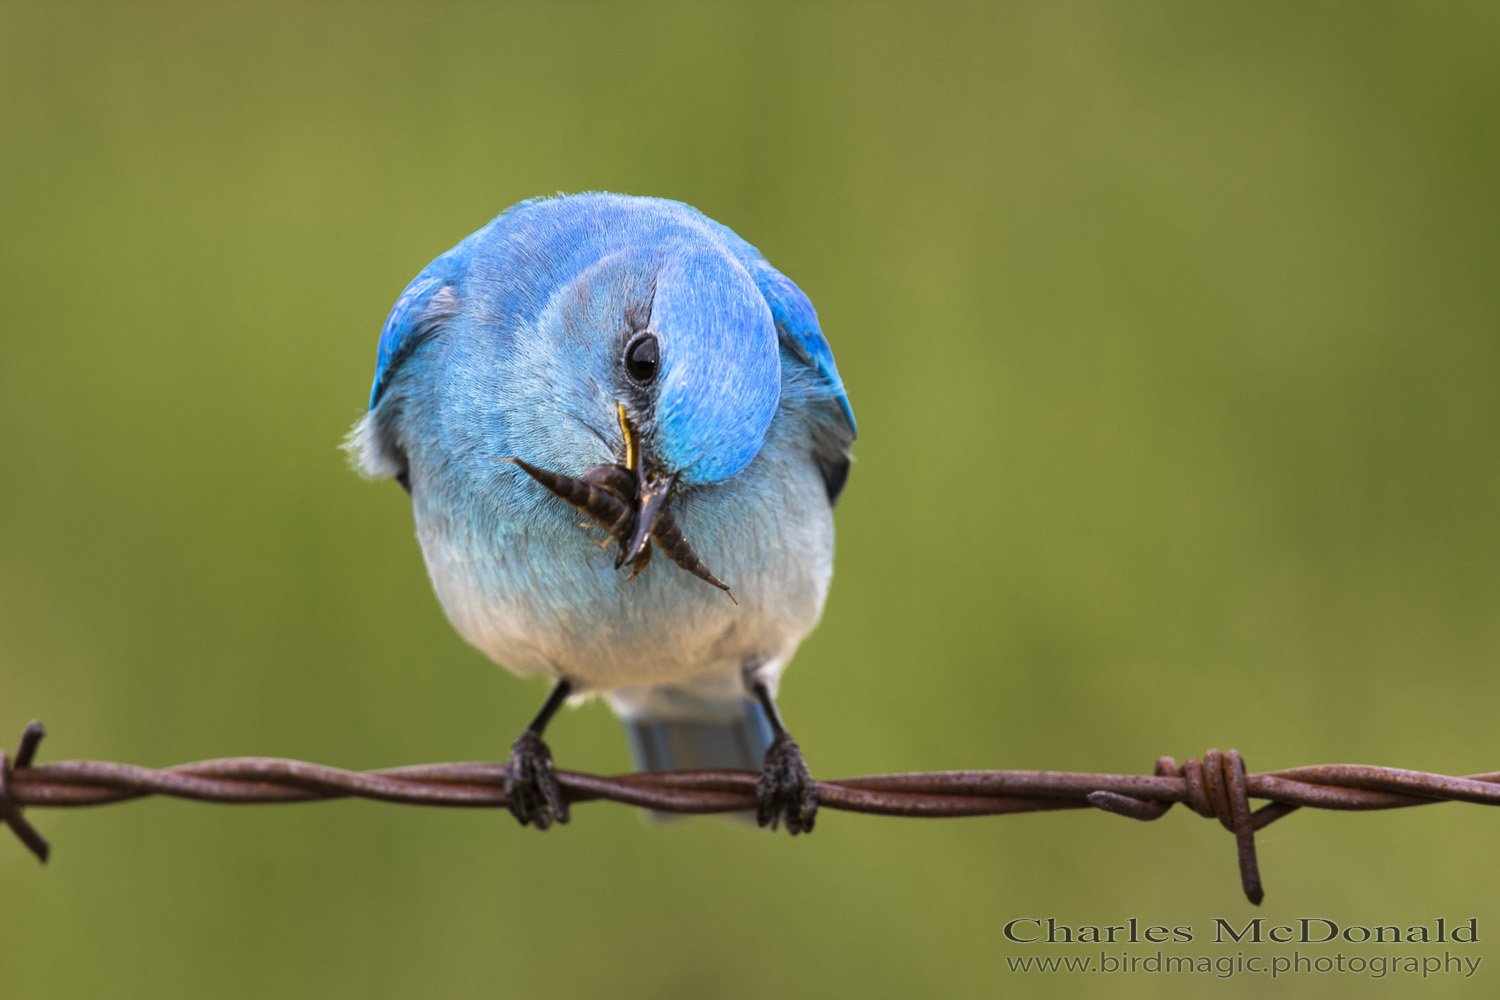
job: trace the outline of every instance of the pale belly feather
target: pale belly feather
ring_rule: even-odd
[[[518,676],[546,675],[568,679],[580,693],[657,685],[731,689],[745,667],[757,667],[773,684],[782,667],[820,616],[831,573],[833,540],[832,517],[820,477],[808,460],[780,464],[764,454],[735,481],[684,495],[674,502],[681,526],[705,563],[732,587],[738,606],[727,595],[681,570],[659,552],[637,579],[613,568],[614,549],[600,550],[560,503],[554,519],[522,525],[501,523],[491,539],[476,538],[460,520],[418,518],[418,534],[435,590],[452,624],[465,639]]]

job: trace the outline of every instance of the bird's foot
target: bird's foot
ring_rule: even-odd
[[[568,805],[562,796],[550,750],[537,732],[527,729],[515,740],[506,767],[504,790],[509,810],[523,826],[533,825],[540,830],[547,830],[554,821],[565,825],[570,819]]]
[[[766,753],[761,778],[757,787],[757,821],[760,826],[775,829],[783,817],[791,835],[812,831],[818,807],[817,784],[810,775],[796,741],[784,732],[775,737]]]

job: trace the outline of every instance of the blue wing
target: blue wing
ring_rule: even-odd
[[[846,427],[848,441],[852,442],[856,435],[855,419],[830,347],[819,326],[816,313],[809,299],[794,283],[761,259],[756,261],[753,272],[757,285],[770,307],[781,344],[814,371],[831,398],[835,399]]]
[[[761,292],[770,307],[780,343],[797,359],[809,368],[817,387],[816,394],[836,403],[836,407],[828,407],[814,434],[814,458],[823,477],[830,505],[836,504],[846,484],[851,462],[849,447],[857,436],[855,419],[829,344],[821,332],[812,303],[796,285],[762,259],[752,263],[752,273]]]
[[[415,277],[397,300],[382,329],[377,351],[377,361],[369,404],[371,410],[377,405],[397,367],[419,344],[457,314],[459,307],[458,286],[468,265],[475,238],[486,230],[482,229],[434,260]]]

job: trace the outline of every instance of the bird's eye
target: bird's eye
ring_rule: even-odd
[[[650,382],[656,375],[659,362],[659,345],[655,335],[648,333],[642,333],[630,341],[625,350],[624,359],[626,370],[633,379],[642,383]]]

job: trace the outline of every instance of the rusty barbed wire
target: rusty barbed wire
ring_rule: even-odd
[[[1451,801],[1500,806],[1500,773],[1453,776],[1378,766],[1333,763],[1248,775],[1240,752],[1211,750],[1179,767],[1171,756],[1158,758],[1153,775],[974,770],[880,775],[817,782],[820,808],[879,815],[934,818],[996,815],[1089,807],[1139,820],[1156,820],[1179,802],[1235,834],[1242,889],[1257,906],[1264,899],[1253,834],[1301,807],[1355,811],[1393,809]],[[33,762],[45,729],[35,721],[25,728],[13,761],[0,749],[0,820],[44,863],[49,845],[22,813],[23,806],[66,807],[99,805],[158,795],[191,800],[236,804],[311,802],[353,797],[413,805],[471,808],[504,808],[505,763],[483,762],[428,764],[359,772],[289,759],[250,757],[210,760],[159,769],[99,761],[70,761],[38,765]],[[605,776],[558,770],[557,777],[567,802],[608,801],[665,812],[700,814],[753,811],[758,772],[725,770],[650,772]],[[1270,800],[1252,812],[1249,798]]]

